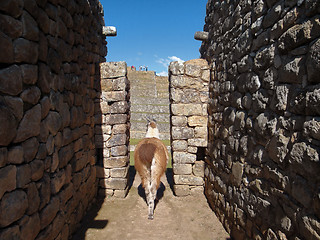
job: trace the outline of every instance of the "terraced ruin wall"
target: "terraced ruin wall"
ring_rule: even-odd
[[[209,40],[203,43],[200,52],[209,63],[211,69],[208,133],[209,131],[205,175],[205,193],[212,208],[234,239],[320,239],[320,164],[319,160],[320,146],[320,16],[320,2],[313,0],[298,1],[280,0],[232,1],[208,0],[206,22],[204,29],[209,33]]]
[[[96,195],[98,183],[96,178],[94,128],[94,99],[100,96],[100,80],[99,63],[105,61],[106,49],[105,37],[101,34],[104,23],[102,7],[99,1],[93,0],[44,0],[2,0],[0,4],[0,199],[0,239],[68,239]]]

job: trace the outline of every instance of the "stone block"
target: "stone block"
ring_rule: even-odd
[[[27,184],[31,182],[31,168],[29,164],[25,164],[23,165],[19,165],[17,168],[17,172],[16,177],[17,175],[16,182],[17,188],[24,188]]]
[[[279,75],[279,81],[283,83],[302,83],[303,76],[306,74],[305,67],[305,59],[302,57],[295,57],[293,58],[287,59],[282,68],[280,68]]]
[[[127,114],[114,114],[110,115],[108,114],[104,116],[103,123],[109,125],[115,125],[127,123],[128,119],[128,118]]]
[[[27,189],[28,205],[27,214],[30,215],[31,215],[38,211],[40,204],[40,200],[39,193],[37,189],[36,185],[34,182],[29,184]]]
[[[44,121],[50,133],[54,136],[56,135],[56,134],[60,129],[62,125],[62,120],[60,114],[56,112],[52,111],[51,110],[47,116]]]
[[[198,147],[192,146],[188,146],[187,151],[189,153],[196,154],[198,151]]]
[[[206,127],[195,127],[194,130],[194,137],[197,138],[202,138],[206,139],[208,134],[208,128]]]
[[[204,177],[204,173],[205,165],[204,161],[196,161],[192,168],[192,171],[194,175],[200,177]]]
[[[66,166],[73,156],[74,155],[73,146],[74,145],[70,144],[64,147],[59,150],[59,168],[62,168]]]
[[[8,163],[16,164],[20,164],[23,163],[24,160],[23,155],[24,157],[23,147],[19,146],[15,146],[15,147],[10,148],[8,152]]]
[[[275,54],[275,46],[271,45],[272,46],[265,47],[259,50],[256,55],[254,59],[254,68],[261,70],[266,69],[270,67],[274,60]]]
[[[16,65],[11,66],[0,70],[0,92],[11,95],[18,95],[22,90],[22,72],[20,67]]]
[[[24,191],[20,190],[16,190],[9,193],[7,193],[2,197],[0,205],[0,226],[2,227],[6,227],[10,225],[12,223],[20,219],[25,213],[28,206],[28,202],[27,195]]]
[[[35,160],[30,163],[31,171],[31,177],[32,181],[37,181],[41,179],[44,173],[45,168],[44,163],[44,161],[40,160]]]
[[[206,147],[208,143],[207,140],[208,139],[198,138],[194,138],[192,139],[188,139],[188,145],[191,146],[202,147]]]
[[[8,160],[8,152],[6,147],[2,147],[4,148],[0,148],[0,168],[6,165],[6,164]]]
[[[34,87],[29,88],[25,90],[24,90],[20,96],[23,101],[34,105],[38,103],[39,99],[40,99],[41,93],[38,87],[32,86]]]
[[[39,30],[37,22],[33,18],[27,11],[23,11],[21,18],[22,22],[22,36],[26,39],[33,41],[38,41],[39,39]]]
[[[16,175],[17,171],[16,166],[12,165],[7,166],[2,168],[0,168],[0,199],[1,199],[4,193],[7,192],[11,192],[11,191],[16,189]]]
[[[102,100],[105,102],[111,102],[124,101],[126,100],[127,92],[125,91],[112,91],[108,92],[103,92],[101,95]]]
[[[120,113],[127,113],[129,109],[129,106],[127,101],[118,101],[120,102],[116,102],[112,104],[111,103],[110,110],[111,114]]]
[[[119,77],[121,78],[111,79],[101,79],[101,90],[102,92],[113,91],[122,91],[126,90],[128,83],[128,81],[126,77]]]
[[[188,144],[186,140],[174,140],[172,143],[172,150],[175,151],[186,151],[188,147]]]
[[[189,117],[188,118],[188,125],[192,127],[201,126],[207,126],[207,124],[208,118],[205,116],[191,116]]]
[[[202,108],[202,104],[172,104],[171,106],[171,110],[173,115],[184,116],[188,116],[197,115],[201,116],[203,113]]]
[[[0,17],[0,21],[1,29],[5,35],[6,34],[9,37],[13,39],[20,37],[22,34],[22,25],[21,21],[17,20],[16,19],[12,17],[7,15],[1,14]]]
[[[115,157],[118,156],[123,156],[127,155],[128,151],[128,149],[126,145],[121,145],[123,146],[116,146],[111,148],[111,155]]]
[[[0,232],[0,239],[8,240],[15,239],[21,239],[21,237],[20,230],[18,225],[13,225],[15,226],[5,228],[5,229]]]
[[[202,186],[204,183],[203,179],[204,178],[190,175],[174,175],[174,183],[180,185],[189,185]]]
[[[303,127],[304,131],[304,135],[309,136],[310,136],[315,139],[320,140],[320,119],[318,118],[314,118],[310,120],[305,122]]]
[[[10,109],[5,106],[1,105],[0,106],[0,126],[1,124],[0,133],[0,146],[5,146],[7,145],[15,138],[16,134],[16,130],[18,123],[14,115]]]
[[[50,91],[51,84],[52,80],[52,72],[51,74],[50,69],[47,65],[40,63],[39,64],[39,70],[38,85],[43,93],[49,93]]]
[[[231,171],[232,169],[231,179],[236,186],[240,186],[241,182],[242,182],[242,178],[244,167],[244,165],[242,163],[238,162],[234,163],[233,163],[232,167]]]
[[[40,134],[40,130],[41,112],[41,107],[39,103],[35,106],[27,111],[19,125],[17,132],[17,135],[14,141],[15,143],[23,141],[31,137],[36,136]]]
[[[124,167],[122,168],[111,168],[110,171],[110,176],[113,178],[126,178],[128,173],[129,168],[128,167]]]
[[[54,194],[58,193],[65,183],[66,181],[66,174],[64,170],[60,170],[60,171],[54,174],[51,180],[51,192]]]
[[[192,138],[194,137],[194,129],[186,127],[172,127],[171,133],[172,135],[172,139],[175,140],[182,140]]]
[[[174,75],[179,75],[184,74],[184,66],[183,62],[175,61],[173,62],[171,62],[169,66],[169,71]]]
[[[49,203],[40,213],[40,228],[43,229],[47,226],[52,222],[56,215],[59,210],[60,204],[59,197],[55,196],[57,197],[53,197]]]
[[[281,36],[279,39],[279,43],[278,47],[281,52],[282,53],[286,53],[291,50],[306,43],[312,39],[313,39],[318,36],[317,30],[318,32],[319,30],[320,24],[317,18],[315,16],[314,18],[303,22],[304,23],[298,24],[297,24],[291,27],[283,34]]]
[[[21,236],[23,236],[23,239],[30,240],[35,239],[38,234],[40,231],[40,221],[39,214],[37,213],[33,215],[29,217],[30,216],[25,216],[22,220],[20,226],[21,232]]]
[[[23,38],[18,38],[13,42],[14,48],[14,54],[15,62],[19,62],[35,64],[38,60],[38,53],[39,55],[38,48],[38,44],[32,41],[27,40]]]
[[[171,82],[170,86],[173,88],[179,88],[184,90],[187,89],[193,89],[198,90],[203,89],[204,85],[199,79],[186,76],[182,75],[183,76],[171,76]],[[200,77],[200,76],[200,72],[198,72],[197,75],[199,75],[198,77]]]
[[[310,47],[310,51],[308,53],[307,62],[306,62],[308,77],[308,81],[314,83],[318,83],[320,82],[319,78],[320,70],[320,39],[319,39]]]
[[[6,96],[5,95],[4,100],[7,106],[11,111],[14,115],[19,122],[22,119],[23,115],[23,103],[22,99],[17,97]]]
[[[3,63],[10,64],[14,62],[14,49],[13,44],[11,38],[10,38],[5,34],[1,31],[0,32],[0,50],[2,54],[1,54],[0,58],[0,62]]]
[[[129,162],[129,160],[127,156],[123,156],[121,157],[115,157],[105,158],[104,161],[104,167],[107,168],[117,168],[126,167]]]
[[[173,173],[179,175],[190,175],[192,172],[192,165],[190,164],[178,164],[174,163],[172,167],[173,167]]]
[[[125,134],[115,134],[117,135],[113,135],[106,143],[106,146],[109,147],[121,146],[126,144],[127,140],[127,135]]]
[[[173,162],[177,164],[191,164],[195,163],[196,159],[196,155],[194,154],[183,152],[173,152]]]
[[[188,121],[186,116],[171,116],[172,127],[173,126],[179,126],[177,127],[187,126],[187,121]]]
[[[113,126],[112,127],[112,133],[115,134],[123,134],[127,132],[129,128],[130,127],[126,124],[117,124]]]
[[[127,72],[127,66],[126,62],[107,62],[100,64],[100,66],[101,78],[105,78],[103,79],[110,78],[115,78],[122,77],[126,76]]]
[[[194,196],[198,196],[204,194],[204,187],[202,186],[191,186],[190,189],[190,194]]]
[[[121,190],[125,190],[127,186],[127,182],[128,182],[126,178],[107,178],[109,179],[105,179],[105,187],[108,189],[114,189]]]

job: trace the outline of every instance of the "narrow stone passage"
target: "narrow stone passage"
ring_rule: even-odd
[[[131,168],[131,176],[135,175],[133,183],[128,195],[125,199],[108,198],[103,201],[95,203],[82,222],[81,226],[74,236],[73,240],[84,239],[88,240],[105,239],[128,239],[132,240],[145,239],[153,240],[160,239],[179,239],[224,240],[229,239],[229,235],[225,231],[221,224],[208,205],[204,195],[200,193],[196,195],[185,197],[174,197],[166,176],[162,178],[162,185],[158,191],[158,195],[160,199],[155,209],[155,218],[151,221],[147,219],[147,205],[143,197],[144,192],[140,185],[140,177]],[[167,176],[171,175],[167,171]]]

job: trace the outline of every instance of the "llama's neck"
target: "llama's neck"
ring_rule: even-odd
[[[159,135],[159,131],[158,128],[148,127],[148,129],[145,137],[148,138],[152,138],[152,137],[160,139]]]

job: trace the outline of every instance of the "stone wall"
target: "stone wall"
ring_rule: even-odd
[[[209,40],[203,43],[200,50],[203,58],[208,60],[211,70],[209,116],[209,142],[206,161],[205,178],[205,193],[211,206],[234,239],[320,239],[320,165],[319,161],[320,145],[320,37],[320,2],[315,0],[296,1],[282,0],[230,1],[208,0],[206,22],[204,30],[209,32]]]
[[[96,144],[98,161],[97,165],[97,176],[99,179],[99,196],[106,196],[125,197],[128,191],[129,150],[130,124],[129,87],[129,83],[127,77],[127,64],[124,62],[108,62],[101,64],[100,68],[101,74],[101,92],[100,96],[95,103],[95,140]]]
[[[170,130],[171,138],[172,160],[174,183],[174,191],[177,196],[183,196],[195,193],[203,192],[204,176],[204,163],[205,149],[207,146],[207,122],[208,116],[207,111],[209,79],[210,75],[209,67],[206,61],[202,59],[195,59],[184,63],[172,62],[169,67],[169,84],[170,106]]]
[[[94,100],[100,89],[99,63],[103,61],[106,54],[105,40],[102,34],[103,12],[98,0],[57,0],[53,1],[27,0],[2,0],[0,4],[0,171],[0,239],[68,239],[96,195],[98,185],[96,179],[94,129]]]

